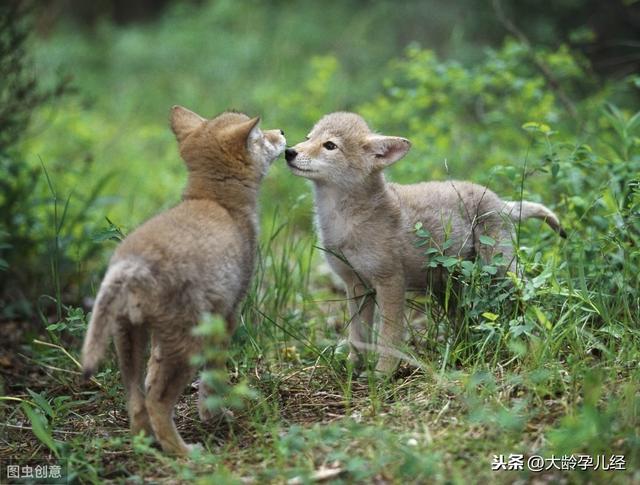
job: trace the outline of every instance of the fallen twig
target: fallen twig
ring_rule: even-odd
[[[77,435],[84,434],[81,432],[69,431],[52,429],[51,432],[54,433],[66,435]],[[4,426],[14,429],[32,431],[32,427],[27,426],[15,425],[5,423]]]
[[[320,468],[305,479],[301,477],[295,477],[287,481],[287,485],[300,485],[308,481],[319,482],[335,478],[344,472],[345,470],[341,468]]]

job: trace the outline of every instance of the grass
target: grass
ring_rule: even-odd
[[[305,16],[285,5],[275,19],[269,6],[255,4],[247,17],[230,1],[207,3],[196,17],[178,5],[157,23],[123,28],[102,24],[91,38],[67,26],[36,47],[37,59],[45,72],[72,67],[82,94],[40,109],[19,147],[27,165],[42,175],[15,191],[26,195],[12,221],[34,241],[21,261],[27,286],[49,287],[52,294],[31,302],[38,311],[34,326],[12,317],[4,323],[0,354],[0,456],[5,459],[62,461],[78,482],[312,483],[325,479],[340,483],[600,483],[640,483],[640,345],[639,118],[632,82],[596,84],[583,58],[564,47],[534,49],[512,41],[481,56],[477,46],[467,48],[471,64],[439,59],[436,53],[413,46],[401,57],[392,22],[409,14],[384,2],[355,17],[349,3],[306,4]],[[187,388],[175,412],[178,428],[187,441],[203,443],[204,449],[189,460],[167,457],[144,437],[129,437],[123,392],[113,358],[90,383],[81,382],[77,358],[86,327],[90,300],[115,241],[151,214],[174,203],[185,179],[165,118],[168,105],[178,102],[210,115],[231,105],[264,114],[265,126],[282,126],[291,142],[299,141],[322,113],[344,108],[360,110],[376,129],[412,138],[413,152],[390,170],[390,178],[403,182],[460,177],[487,184],[505,197],[543,200],[557,211],[570,235],[565,242],[533,220],[518,228],[519,263],[525,277],[504,285],[492,281],[493,265],[465,263],[431,250],[424,263],[452,268],[463,289],[460,324],[452,325],[425,295],[410,295],[406,317],[410,327],[404,361],[392,380],[375,379],[368,371],[357,377],[346,363],[347,304],[343,291],[327,267],[311,226],[311,198],[308,188],[277,162],[266,179],[262,195],[261,244],[257,267],[234,340],[212,357],[225,355],[231,382],[219,382],[234,417],[203,425],[198,418],[195,385]],[[551,456],[624,455],[627,470],[492,470],[493,459],[512,454]],[[568,118],[555,92],[530,60],[551,65],[561,87],[575,99],[578,120]],[[314,19],[330,17],[336,21],[321,28]],[[197,50],[192,49],[193,38],[208,38]],[[224,69],[213,69],[206,60],[215,58]],[[462,37],[452,40],[459,50],[466,50]],[[625,109],[602,105],[612,98]],[[184,69],[174,76],[175,58]]]
[[[1,454],[9,458],[54,455],[68,461],[72,476],[83,482],[199,480],[203,483],[312,483],[325,474],[345,483],[449,482],[488,481],[503,483],[536,479],[624,483],[639,480],[637,468],[640,451],[638,432],[640,405],[637,337],[618,341],[589,326],[592,318],[607,319],[607,311],[622,303],[619,295],[609,299],[579,283],[574,288],[566,287],[566,267],[548,265],[549,277],[531,279],[528,291],[548,302],[548,307],[560,306],[554,325],[542,319],[528,340],[513,339],[501,322],[482,319],[459,335],[449,335],[422,311],[413,311],[410,345],[406,350],[420,365],[403,363],[394,380],[378,380],[367,374],[356,378],[345,366],[345,355],[337,344],[344,331],[346,303],[328,275],[316,271],[322,256],[313,239],[274,214],[272,229],[264,234],[260,260],[252,288],[242,311],[242,323],[229,353],[228,366],[232,382],[246,381],[258,394],[234,411],[233,420],[203,425],[197,415],[195,385],[188,389],[176,409],[177,426],[187,441],[204,443],[204,450],[190,460],[168,458],[142,437],[129,437],[125,406],[116,366],[112,360],[89,385],[81,383],[75,358],[86,317],[83,312],[69,307],[62,328],[51,328],[52,334],[65,334],[66,346],[39,343],[17,333],[16,342],[28,342],[12,356],[13,375],[5,382],[10,398],[4,397]],[[585,454],[625,455],[627,471],[491,471],[492,456],[511,453],[546,457]],[[424,300],[413,305],[424,308]]]

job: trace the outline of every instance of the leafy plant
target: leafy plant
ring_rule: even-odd
[[[193,333],[201,343],[201,351],[193,359],[193,364],[206,369],[202,372],[201,379],[208,390],[205,407],[214,414],[223,412],[225,408],[242,409],[245,399],[256,399],[256,393],[248,385],[246,381],[242,381],[233,385],[229,384],[229,374],[226,367],[229,354],[226,349],[229,338],[228,330],[225,323],[221,318],[206,314],[199,325],[194,329]]]
[[[360,2],[280,3],[245,3],[222,0],[202,4],[176,3],[156,22],[125,27],[102,22],[89,31],[62,23],[35,46],[38,86],[55,86],[59,69],[73,73],[81,95],[65,98],[64,108],[47,101],[14,124],[18,142],[2,153],[0,166],[8,176],[0,178],[0,266],[4,316],[27,314],[39,294],[46,339],[7,331],[7,351],[0,349],[3,394],[2,409],[0,454],[20,457],[55,453],[68,462],[70,481],[279,482],[396,482],[637,481],[640,446],[637,438],[639,377],[638,222],[639,208],[637,75],[618,80],[597,78],[583,55],[567,46],[510,40],[486,50],[473,32],[503,38],[493,14],[478,8],[450,31],[442,26],[462,7],[423,2],[375,2],[362,10]],[[348,330],[349,316],[341,285],[332,276],[313,233],[309,188],[278,162],[269,170],[262,193],[260,258],[233,337],[229,339],[221,321],[209,315],[198,332],[205,345],[196,364],[210,364],[203,377],[213,390],[207,404],[213,412],[233,407],[235,416],[222,431],[199,423],[193,393],[185,393],[177,408],[176,424],[208,446],[188,462],[163,454],[145,437],[128,438],[123,390],[112,358],[90,384],[79,383],[77,355],[88,316],[78,303],[99,280],[108,250],[139,222],[178,200],[185,172],[165,120],[168,106],[176,102],[209,114],[231,107],[263,116],[264,128],[284,128],[290,144],[298,143],[323,113],[345,109],[361,112],[374,129],[411,138],[413,151],[388,171],[389,178],[404,182],[461,177],[485,184],[505,198],[543,201],[557,212],[570,237],[564,242],[532,220],[517,227],[519,275],[496,279],[499,258],[485,264],[458,260],[422,232],[426,265],[449,272],[449,296],[463,300],[453,318],[427,296],[416,296],[408,313],[411,340],[403,351],[410,355],[394,378],[384,381],[343,371],[349,344],[338,344]],[[627,472],[590,471],[579,475],[566,472],[491,471],[493,453],[594,453],[600,450],[626,455]],[[523,31],[532,38],[539,27],[565,25],[541,6]],[[447,43],[423,42],[434,50],[414,46],[388,63],[410,39],[429,39],[436,26]],[[587,27],[568,33],[572,39],[594,39]],[[504,2],[507,15],[533,9]],[[562,11],[593,10],[570,0]]]
[[[61,318],[62,293],[79,282],[74,276],[78,261],[91,259],[96,253],[96,246],[79,245],[79,236],[89,224],[90,216],[87,211],[97,200],[105,180],[98,180],[84,198],[72,201],[72,190],[63,199],[55,190],[52,179],[43,163],[34,164],[25,159],[21,146],[29,137],[29,122],[33,113],[70,92],[69,79],[59,79],[52,88],[42,88],[34,75],[27,49],[31,24],[27,2],[14,2],[0,7],[0,63],[3,67],[3,81],[0,93],[0,171],[4,174],[0,178],[0,269],[4,274],[0,281],[0,299],[2,303],[2,318],[33,314],[33,303],[41,293],[53,288],[57,320]],[[48,186],[50,198],[45,194]]]

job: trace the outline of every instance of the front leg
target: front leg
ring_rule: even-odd
[[[403,315],[405,296],[405,281],[403,276],[396,276],[388,278],[376,285],[377,299],[381,314],[380,327],[377,344],[379,355],[376,372],[383,375],[391,375],[397,367],[399,359],[396,355],[403,342],[405,334],[405,325]]]
[[[373,291],[357,278],[353,278],[345,281],[350,316],[349,333],[349,340],[351,348],[349,358],[357,368],[363,364],[362,352],[372,345],[373,338],[374,298]]]

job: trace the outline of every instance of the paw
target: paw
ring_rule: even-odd
[[[353,370],[354,374],[358,375],[365,369],[368,356],[368,352],[357,349],[347,339],[340,341],[336,349],[337,351],[339,350],[343,355],[348,352],[347,359]]]
[[[348,356],[349,365],[350,365],[354,376],[358,377],[362,375],[362,374],[367,368],[371,368],[367,363],[367,355],[353,349],[352,349]]]
[[[353,368],[361,367],[364,363],[365,359],[361,353],[353,349],[352,348],[348,355],[348,359],[350,363],[355,367]]]
[[[352,348],[347,339],[342,339],[337,343],[333,354],[335,359],[340,361],[344,361],[347,359],[351,359],[351,354]]]
[[[399,359],[395,357],[387,356],[380,356],[380,357],[376,366],[375,371],[376,376],[383,378],[387,378],[391,376],[397,368],[399,363]]]
[[[185,443],[186,455],[203,453],[204,449],[203,445],[200,443]]]
[[[190,444],[182,442],[180,443],[175,443],[170,445],[166,443],[162,443],[162,447],[164,452],[175,456],[183,457],[187,457],[192,454],[197,454],[202,452],[204,448],[200,443],[194,443]]]
[[[152,438],[154,437],[154,433],[148,415],[146,411],[143,413],[139,413],[132,419],[130,427],[131,433],[134,437],[141,433]]]
[[[200,418],[202,422],[213,422],[230,421],[236,418],[232,411],[224,407],[216,410],[212,410],[208,409],[204,403],[204,400],[200,399],[198,403],[198,410]]]

